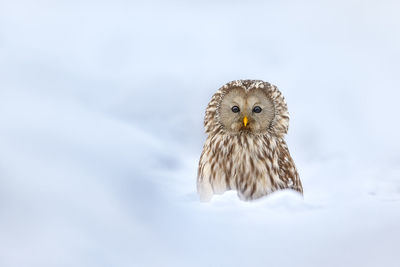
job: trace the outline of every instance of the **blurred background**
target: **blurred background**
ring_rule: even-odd
[[[400,3],[396,1],[132,1],[38,1],[0,0],[0,266],[267,266],[400,266],[398,252],[400,233],[400,143],[398,138],[400,69]],[[286,99],[291,117],[287,141],[303,182],[304,200],[289,192],[281,192],[259,201],[248,203],[239,201],[233,191],[217,197],[209,204],[198,204],[195,187],[198,161],[204,140],[203,117],[206,106],[214,92],[225,83],[237,79],[261,79],[277,85]]]

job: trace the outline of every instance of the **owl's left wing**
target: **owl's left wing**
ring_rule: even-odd
[[[279,173],[280,179],[286,183],[287,187],[297,191],[303,194],[303,191],[302,184],[299,177],[296,167],[292,158],[289,152],[286,142],[282,139],[279,143],[278,150],[279,148],[279,156],[278,163],[280,168]]]

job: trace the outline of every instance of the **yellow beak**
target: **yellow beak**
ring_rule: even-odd
[[[243,123],[245,127],[246,127],[248,123],[248,119],[246,115],[243,119]]]

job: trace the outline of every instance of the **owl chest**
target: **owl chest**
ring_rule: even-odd
[[[231,174],[231,178],[236,181],[236,184],[239,184],[244,181],[248,183],[259,182],[265,179],[268,174],[266,169],[267,164],[266,159],[262,157],[255,151],[244,148],[240,148],[234,153],[226,155],[228,164],[231,166],[232,170]]]
[[[259,147],[250,142],[232,142],[226,143],[222,146],[210,146],[210,156],[212,179],[216,191],[221,192],[225,190],[234,189],[238,191],[239,196],[245,199],[252,199],[267,193],[273,191],[273,180],[279,179],[277,171],[274,167],[274,162],[273,157],[274,151],[270,150],[266,147]]]

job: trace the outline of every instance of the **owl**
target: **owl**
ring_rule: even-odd
[[[289,116],[284,98],[276,86],[260,80],[236,80],[226,84],[214,94],[206,109],[204,125],[207,136],[199,162],[197,182],[197,190],[201,201],[210,201],[214,194],[221,194],[228,190],[236,190],[240,200],[254,200],[280,189],[292,189],[302,194],[303,188],[296,168],[283,136],[288,132]]]

